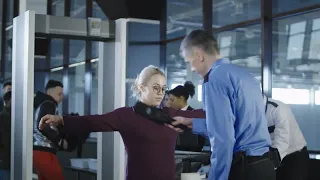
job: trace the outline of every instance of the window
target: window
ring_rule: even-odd
[[[64,16],[64,8],[65,0],[52,0],[52,6],[51,4],[52,11],[52,15],[57,16]]]
[[[177,1],[167,0],[167,30],[168,38],[172,38],[176,37],[183,35],[185,35],[187,29],[190,29],[190,27],[200,29],[198,28],[202,28],[202,21],[203,17],[202,12],[202,1],[196,0],[179,0]]]
[[[51,68],[55,68],[63,65],[63,39],[51,39],[50,46],[50,58],[51,58],[50,62],[50,66]]]
[[[70,64],[81,62],[85,61],[85,41],[81,40],[71,40],[69,41],[70,43],[69,51],[70,59]]]
[[[12,78],[12,40],[13,34],[12,36],[13,30],[12,25],[11,28],[7,28],[6,31],[7,34],[5,38],[4,36],[6,43],[5,41],[4,47],[5,45],[5,78],[8,79]]]
[[[272,91],[272,98],[283,102],[287,104],[298,104],[302,105],[306,104],[310,104],[310,90],[306,89],[302,89],[284,88],[273,88]]]
[[[68,113],[79,113],[79,115],[84,115],[84,82],[85,68],[84,64],[80,63],[72,67],[69,66],[69,94],[68,92],[69,100],[69,109]]]
[[[69,112],[67,113],[79,113],[80,115],[84,115],[84,96],[85,92],[84,87],[85,79],[84,81],[85,71],[85,41],[77,40],[70,40],[69,52],[70,56],[69,61],[70,62],[69,69],[69,94],[68,92],[69,98]]]
[[[219,50],[220,48],[220,54],[222,57],[226,57],[230,56],[231,51],[232,37],[233,36],[228,35],[226,36],[220,36],[218,40]]]
[[[107,17],[98,4],[95,0],[92,1],[93,4],[92,17],[99,18],[103,20],[109,19]]]
[[[80,18],[86,18],[86,0],[71,0],[70,2],[71,6],[70,11],[70,15],[71,17]]]
[[[58,68],[54,69],[51,69],[50,75],[49,79],[50,79],[62,82],[63,84],[63,68]],[[58,105],[58,111],[60,115],[61,113],[61,116],[63,112],[62,107],[62,105],[63,101],[59,104]]]
[[[256,77],[261,76],[261,24],[253,25],[235,29],[230,31],[224,31],[213,35],[216,37],[220,50],[221,57],[225,57],[230,59],[232,63],[241,66],[245,68]]]
[[[318,91],[315,91],[315,103],[316,105],[320,105],[320,90],[316,90]]]
[[[213,1],[212,10],[213,27],[218,28],[222,26],[233,24],[258,18],[260,18],[261,14],[260,8],[261,0],[230,0],[232,1],[226,0],[221,0],[219,1]]]
[[[303,44],[305,36],[306,22],[307,21],[301,21],[303,22],[294,23],[290,25],[289,26],[289,38],[287,54],[287,59],[289,60],[293,60],[297,59],[302,58],[303,48]]]
[[[301,8],[308,7],[314,5],[319,4],[319,1],[317,0],[289,0],[291,1],[285,0],[273,0],[273,14],[276,14],[290,11]]]
[[[311,40],[309,50],[309,59],[312,60],[319,60],[320,58],[320,51],[319,53],[320,45],[320,18],[316,19],[315,18],[312,22],[312,27]]]

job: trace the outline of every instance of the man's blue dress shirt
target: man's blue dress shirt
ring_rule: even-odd
[[[205,76],[203,86],[203,108],[206,113],[206,119],[193,119],[193,132],[206,137],[210,139],[212,153],[211,160],[211,168],[209,174],[209,180],[227,180],[228,178],[234,153],[241,151],[246,153],[249,156],[260,156],[269,151],[271,143],[270,136],[268,132],[267,123],[264,110],[263,102],[263,98],[259,83],[250,73],[238,66],[231,64],[229,60],[224,58],[217,61],[213,65],[209,73]]]

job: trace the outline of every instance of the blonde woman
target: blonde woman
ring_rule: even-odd
[[[118,131],[121,135],[125,144],[128,156],[127,171],[127,180],[174,180],[175,176],[175,149],[177,132],[168,127],[164,124],[154,122],[147,118],[136,113],[132,107],[123,107],[102,115],[96,115],[72,117],[64,116],[47,115],[42,118],[39,128],[43,129],[44,126],[51,123],[64,125],[62,131],[69,133],[98,132],[103,132]],[[132,88],[134,94],[137,98],[138,102],[154,108],[160,105],[166,90],[166,78],[163,72],[155,66],[148,66],[141,71],[136,80]],[[204,111],[192,111],[190,112],[178,111],[171,109],[166,110],[171,117],[179,115],[187,117],[204,117]]]

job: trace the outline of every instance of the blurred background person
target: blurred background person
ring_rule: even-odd
[[[169,98],[168,91],[167,92],[166,90],[165,95],[160,107],[165,107],[170,108],[171,107],[171,103]]]
[[[3,98],[4,102],[4,107],[0,113],[0,180],[10,180],[10,168],[11,148],[11,91],[9,91],[5,93]]]
[[[11,91],[12,87],[12,83],[9,81],[8,81],[3,84],[2,93],[3,95],[10,91]],[[3,109],[4,105],[4,101],[1,97],[0,99],[0,111]]]
[[[186,81],[184,85],[180,85],[176,87],[168,92],[168,96],[169,98],[167,104],[171,105],[169,106],[177,110],[193,110],[193,108],[187,104],[189,103],[187,102],[189,97],[193,97],[195,93],[195,87],[192,82],[188,81]]]

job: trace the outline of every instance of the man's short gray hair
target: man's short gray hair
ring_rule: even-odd
[[[201,49],[206,53],[209,55],[214,55],[219,54],[219,49],[217,44],[217,40],[210,34],[207,32],[203,30],[194,30],[185,37],[182,42],[180,47],[180,51],[189,51],[194,47],[200,48]]]

